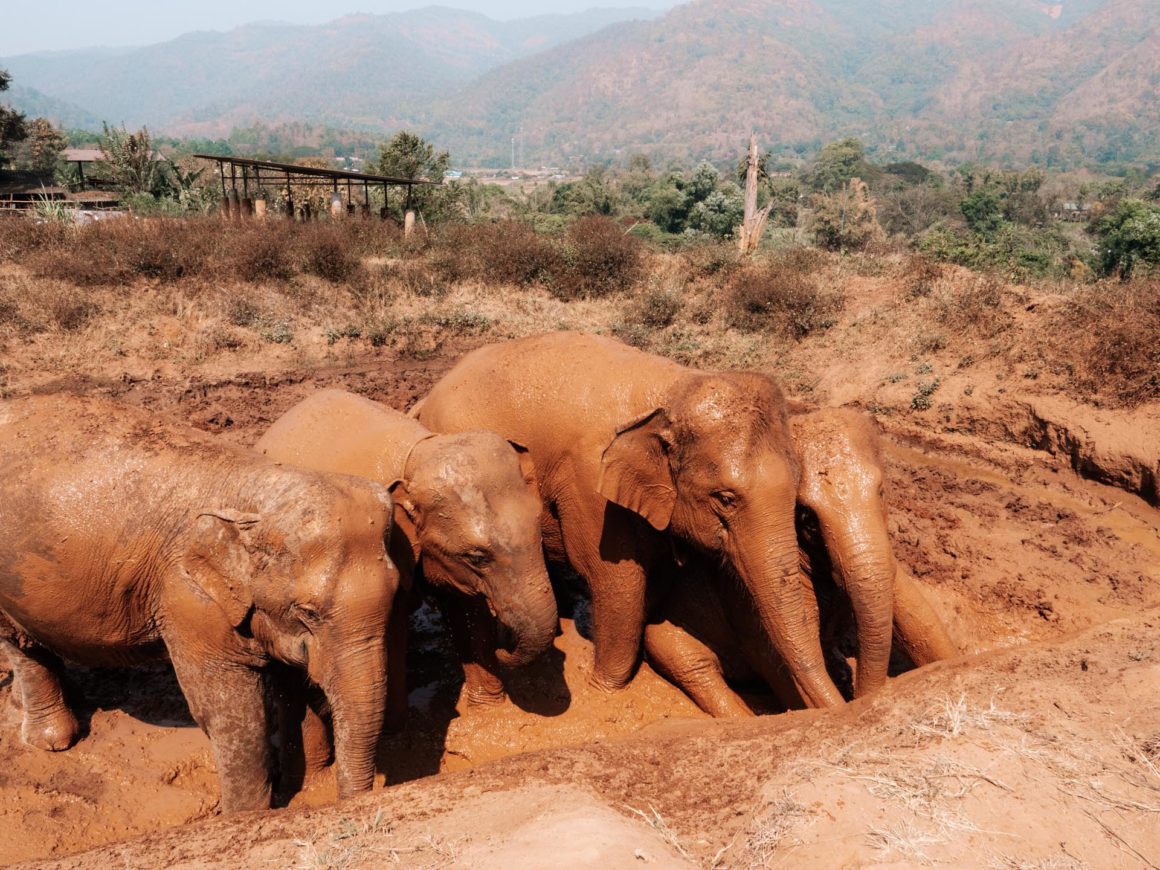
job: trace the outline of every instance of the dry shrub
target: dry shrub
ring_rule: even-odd
[[[944,275],[944,268],[940,263],[924,253],[913,253],[907,260],[904,266],[902,277],[902,281],[907,297],[912,298],[917,298],[929,296],[937,283]]]
[[[406,294],[426,298],[441,298],[447,295],[449,288],[428,262],[420,260],[401,260],[385,265],[376,273],[372,273],[372,279],[365,288],[368,292],[359,295],[373,295],[377,289],[379,296],[385,297],[390,295],[389,288]]]
[[[677,293],[659,288],[650,288],[639,295],[630,309],[631,318],[647,327],[655,329],[665,328],[673,323],[682,308],[682,301]]]
[[[1113,404],[1130,407],[1160,398],[1160,280],[1099,284],[1084,290],[1055,318],[1041,352],[1048,358],[1072,372],[1073,385],[1086,395],[1099,394]]]
[[[844,304],[844,299],[839,291],[821,292],[809,273],[796,259],[779,258],[769,261],[752,263],[733,276],[726,289],[725,308],[727,322],[734,327],[751,332],[769,332],[799,339],[813,332],[825,330],[834,324]]]
[[[21,334],[34,334],[51,330],[74,331],[84,326],[100,309],[90,292],[65,282],[49,281],[25,281],[5,280],[0,283],[0,327]]]
[[[560,299],[597,298],[630,289],[643,273],[644,253],[640,240],[625,233],[619,224],[609,218],[598,216],[591,216],[580,219],[569,228],[561,250],[561,262],[554,272],[548,288]]]
[[[258,225],[232,238],[228,260],[222,265],[236,277],[246,281],[287,281],[299,272],[295,227],[287,222],[281,222],[278,226]]]
[[[470,225],[458,224],[442,228],[428,256],[435,271],[447,281],[455,282],[475,278],[494,284],[512,284],[524,286],[547,281],[556,270],[559,259],[555,248],[550,241],[537,235],[531,227],[518,221],[503,221],[495,223]]]
[[[204,273],[215,259],[213,255],[218,229],[215,222],[204,220],[147,219],[141,220],[122,219],[95,222],[78,228],[54,244],[40,248],[29,260],[29,268],[38,276],[65,281],[81,286],[114,286],[142,277],[171,281]]]
[[[333,283],[349,282],[358,278],[362,270],[361,260],[349,243],[349,239],[341,229],[329,224],[320,224],[301,234],[300,245],[302,252],[303,270]]]
[[[39,222],[20,215],[0,215],[0,261],[15,261],[41,249],[55,247],[65,242],[74,228],[73,225],[56,222]]]
[[[932,297],[935,317],[942,324],[960,334],[969,334],[985,338],[993,338],[1006,330],[1012,325],[1013,319],[1003,306],[1004,283],[992,275],[973,275],[965,284],[942,282]]]
[[[480,277],[491,283],[526,285],[542,282],[560,268],[558,250],[549,241],[538,236],[531,227],[517,221],[506,221],[488,226],[484,232],[478,236],[478,243],[483,244],[485,253],[484,266]]]
[[[735,244],[722,242],[697,242],[681,249],[681,257],[687,264],[690,272],[699,277],[727,276],[732,274],[741,266],[742,258]]]

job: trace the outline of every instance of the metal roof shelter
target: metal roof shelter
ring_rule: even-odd
[[[410,209],[413,187],[417,185],[437,185],[442,182],[427,179],[375,175],[344,170],[315,167],[238,157],[204,154],[193,154],[197,158],[216,162],[219,167],[223,198],[229,199],[232,192],[234,200],[249,200],[251,181],[256,189],[266,185],[285,185],[289,198],[292,189],[291,185],[325,187],[337,193],[342,182],[346,189],[348,202],[353,204],[354,187],[362,185],[365,208],[369,210],[371,185],[382,186],[385,205],[389,186],[406,187],[405,209]],[[293,202],[291,198],[288,202],[289,212],[293,215]]]

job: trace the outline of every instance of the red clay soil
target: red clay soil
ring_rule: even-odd
[[[393,787],[330,809],[334,785],[325,774],[294,798],[288,811],[223,819],[215,816],[217,783],[207,741],[193,724],[168,667],[115,671],[72,669],[72,687],[88,734],[68,753],[46,754],[22,745],[7,672],[0,670],[0,862],[42,861],[103,846],[57,866],[366,866],[393,863],[403,866],[858,866],[881,863],[1030,867],[1157,866],[1160,852],[1160,513],[1136,495],[1074,474],[1072,456],[1019,446],[996,435],[1006,424],[976,408],[970,425],[930,427],[887,417],[888,500],[896,552],[941,611],[968,658],[905,674],[873,697],[835,711],[799,713],[729,724],[707,721],[687,699],[644,666],[628,690],[612,697],[592,692],[584,681],[593,661],[581,605],[545,659],[511,677],[511,701],[496,708],[469,708],[458,702],[459,677],[435,616],[424,608],[414,620],[418,652],[410,658],[411,717],[405,731],[382,740],[379,781]],[[113,395],[247,444],[289,406],[319,386],[344,386],[402,409],[412,404],[457,357],[451,353],[420,362],[382,360],[346,367],[222,379],[70,380],[41,389]]]

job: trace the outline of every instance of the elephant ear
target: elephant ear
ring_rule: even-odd
[[[191,546],[186,558],[185,567],[190,580],[199,591],[218,605],[235,628],[243,625],[254,604],[247,585],[247,579],[254,570],[254,532],[261,519],[259,515],[240,512],[230,509],[214,509],[200,512],[193,526]]]
[[[524,480],[533,488],[537,488],[538,484],[534,462],[527,447],[516,441],[508,439],[508,442],[517,454],[521,472]]]
[[[397,478],[388,485],[388,490],[392,498],[394,508],[393,515],[394,524],[410,544],[413,560],[413,564],[418,562],[421,550],[417,526],[419,522],[419,510],[407,490],[406,481]]]
[[[672,444],[671,423],[664,409],[657,409],[621,427],[603,453],[598,491],[606,499],[643,517],[656,529],[662,531],[668,528],[676,502],[676,486],[670,458]]]

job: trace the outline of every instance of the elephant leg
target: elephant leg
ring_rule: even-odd
[[[408,713],[409,703],[406,670],[406,658],[411,607],[407,592],[400,587],[393,604],[387,630],[387,700],[384,729],[389,732],[398,732],[404,729]]]
[[[754,716],[753,712],[727,684],[721,659],[710,647],[679,626],[666,620],[646,626],[644,634],[645,649],[651,665],[667,679],[685,692],[703,711],[716,718],[736,718]]]
[[[959,657],[961,651],[950,637],[939,615],[922,594],[916,582],[900,566],[895,574],[894,593],[894,639],[918,667],[936,661]]]
[[[440,596],[441,608],[447,618],[450,631],[464,670],[463,694],[471,706],[495,706],[503,703],[507,696],[503,682],[498,673],[499,666],[495,656],[498,637],[495,621],[481,599],[447,595]]]
[[[591,634],[595,652],[595,663],[588,683],[603,691],[612,692],[624,688],[631,680],[639,659],[645,623],[647,573],[639,558],[644,544],[638,539],[642,522],[622,508],[610,504],[600,520],[559,507],[566,555],[573,568],[587,581],[591,598],[592,618]],[[575,534],[576,529],[586,530],[584,534]]]
[[[210,739],[220,782],[222,812],[269,809],[272,793],[268,728],[262,674],[258,669],[242,664],[208,657],[204,649],[186,651],[170,643],[170,655],[178,680],[189,706],[191,714]]]
[[[43,647],[32,645],[23,648],[6,639],[1,639],[0,647],[6,654],[13,670],[13,696],[23,713],[21,733],[23,740],[30,745],[46,751],[61,751],[69,748],[79,736],[79,726],[64,697],[60,677],[62,666],[60,659]]]
[[[285,805],[301,788],[306,779],[323,771],[334,759],[333,735],[326,701],[320,690],[313,686],[301,671],[278,662],[272,662],[265,671],[274,723],[277,730],[277,782],[275,792],[275,805]]]

